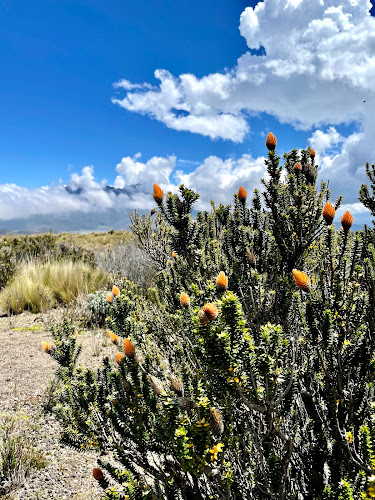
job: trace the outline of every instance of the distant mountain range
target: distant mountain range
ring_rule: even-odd
[[[115,218],[112,210],[106,212],[85,214],[80,212],[72,213],[65,216],[38,215],[23,219],[15,219],[7,221],[0,221],[0,234],[29,234],[42,233],[52,231],[53,233],[68,232],[92,232],[101,231],[105,232],[111,230],[128,229],[129,223],[129,216],[125,213],[117,213]]]
[[[124,194],[128,196],[131,196],[140,192],[140,189],[141,185],[139,184],[135,184],[125,188],[116,188],[113,186],[108,185],[102,188],[104,192],[111,192],[115,194],[117,196],[121,194]],[[76,195],[80,195],[84,190],[84,188],[79,187],[81,188],[74,189],[68,185],[66,187],[65,185],[65,190],[70,194]]]

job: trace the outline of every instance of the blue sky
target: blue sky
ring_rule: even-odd
[[[315,147],[322,178],[330,180],[335,195],[344,194],[348,205],[364,221],[367,216],[356,202],[358,188],[365,179],[363,163],[375,161],[374,91],[375,63],[375,23],[368,0],[343,0],[265,0],[261,2],[236,0],[179,1],[169,0],[130,2],[126,0],[0,0],[0,128],[0,221],[15,221],[14,226],[28,217],[66,217],[67,230],[71,213],[92,214],[94,230],[98,214],[119,208],[125,211],[152,205],[149,194],[154,179],[166,189],[177,188],[178,182],[184,182],[202,193],[202,209],[214,195],[227,202],[242,183],[251,192],[263,174],[264,134],[272,130],[277,137],[279,154],[294,148]],[[138,191],[118,199],[104,190],[107,183],[124,189],[139,183]],[[68,196],[64,188],[65,183],[84,194]]]

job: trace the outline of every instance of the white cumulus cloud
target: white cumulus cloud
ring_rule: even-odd
[[[160,83],[152,88],[123,86],[126,95],[112,100],[127,110],[147,115],[176,130],[183,130],[201,134],[212,139],[226,139],[240,143],[250,131],[251,116],[261,113],[272,115],[282,124],[289,124],[298,129],[311,132],[309,144],[316,149],[322,178],[330,181],[336,195],[343,194],[349,204],[356,203],[360,184],[366,181],[364,163],[375,161],[375,123],[373,119],[375,112],[375,18],[370,15],[372,3],[368,0],[265,0],[253,7],[247,7],[240,16],[239,30],[250,50],[264,48],[263,55],[259,56],[249,51],[239,57],[233,68],[199,78],[192,74],[172,75],[168,70],[156,69],[155,76]],[[339,134],[337,127],[341,124],[355,124],[355,132],[345,137]]]

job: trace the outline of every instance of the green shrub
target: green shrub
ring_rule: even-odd
[[[104,326],[106,319],[110,312],[110,306],[106,299],[107,293],[102,291],[98,291],[95,293],[91,293],[88,295],[86,305],[89,312],[89,317],[87,322],[89,326]]]
[[[226,499],[293,499],[360,498],[375,491],[374,463],[375,417],[374,383],[375,371],[375,253],[373,228],[353,234],[349,212],[341,220],[343,231],[336,231],[328,214],[321,211],[331,196],[324,182],[317,191],[315,155],[310,149],[285,154],[285,177],[281,176],[281,168],[272,137],[268,137],[267,180],[263,180],[264,192],[255,191],[249,206],[244,188],[235,195],[233,206],[213,205],[211,212],[199,212],[194,220],[190,212],[199,195],[181,185],[179,195],[164,196],[157,185],[154,197],[159,206],[154,229],[150,217],[133,215],[133,229],[159,270],[154,287],[148,290],[147,298],[138,294],[136,285],[124,282],[119,296],[112,299],[109,326],[117,336],[116,362],[105,359],[99,372],[73,370],[59,401],[57,414],[64,428],[64,441],[73,446],[100,451],[98,480],[103,489],[112,483],[115,490],[107,490],[105,498]],[[362,200],[368,207],[375,196],[362,188]],[[332,215],[341,203],[340,197],[328,211]],[[367,170],[375,177],[375,165]]]
[[[6,245],[0,245],[0,290],[8,283],[13,276],[15,272],[16,268],[15,257],[10,246]]]

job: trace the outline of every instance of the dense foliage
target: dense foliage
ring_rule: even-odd
[[[263,193],[256,191],[249,205],[245,189],[240,188],[232,206],[212,205],[211,212],[199,212],[195,218],[190,214],[199,195],[180,185],[180,195],[165,193],[155,184],[153,196],[158,206],[153,225],[152,216],[133,216],[133,228],[158,270],[154,288],[148,290],[147,298],[139,295],[134,284],[125,282],[119,295],[116,286],[106,299],[110,305],[109,334],[118,351],[113,361],[105,358],[101,370],[62,369],[65,386],[56,409],[64,428],[64,442],[81,449],[97,449],[101,454],[94,476],[105,489],[105,498],[158,499],[351,499],[375,497],[375,412],[374,389],[375,361],[375,254],[373,229],[352,233],[353,216],[347,211],[341,219],[342,228],[338,231],[332,223],[341,198],[330,204],[330,193],[323,182],[317,192],[314,150],[294,150],[284,156],[284,170],[275,151],[276,137],[268,135],[267,179],[263,180]],[[66,356],[75,336],[66,335],[66,326],[60,341],[58,329],[54,332],[56,344],[43,347],[66,366],[73,366]],[[375,213],[375,197],[363,186],[360,199]],[[374,182],[374,166],[368,168],[370,179]],[[63,345],[65,355],[58,355]]]

